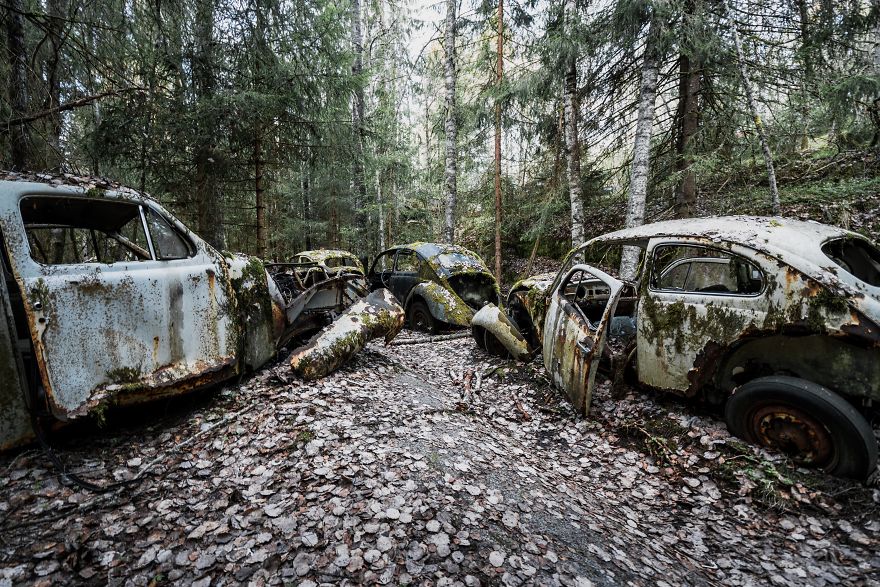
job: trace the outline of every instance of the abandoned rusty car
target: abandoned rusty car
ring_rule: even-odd
[[[6,173],[0,183],[0,231],[2,247],[0,302],[7,323],[0,333],[0,363],[2,367],[0,449],[25,442],[32,436],[31,412],[64,421],[117,404],[132,403],[208,386],[264,364],[283,346],[305,338],[351,310],[371,315],[404,315],[388,292],[377,292],[369,300],[353,299],[347,286],[352,276],[344,273],[306,284],[298,265],[270,266],[271,276],[260,259],[216,251],[152,199],[117,184],[69,176],[56,177]],[[393,319],[367,325],[359,337],[395,334],[381,330],[386,323],[399,330]],[[336,350],[331,369],[360,347],[349,345]]]
[[[730,431],[743,439],[789,455],[798,463],[842,476],[864,478],[877,468],[877,443],[869,422],[880,393],[880,250],[859,234],[822,224],[780,218],[726,217],[661,222],[615,232],[590,240],[570,253],[558,274],[527,279],[515,285],[507,298],[507,314],[489,305],[474,317],[472,327],[477,343],[491,351],[526,357],[541,350],[547,371],[580,413],[588,413],[597,367],[607,371],[613,383],[626,380],[721,406]],[[626,257],[632,259],[630,275],[618,269]]]
[[[415,243],[394,247],[379,254],[372,264],[367,278],[370,289],[388,288],[406,310],[410,328],[433,332],[445,327],[468,327],[475,312],[488,303],[498,304],[500,300],[499,288],[494,278],[478,255],[460,246],[436,243]]]

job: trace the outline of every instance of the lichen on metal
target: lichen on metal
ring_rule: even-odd
[[[471,322],[472,327],[476,327],[489,332],[510,354],[515,360],[526,360],[531,354],[527,342],[523,336],[502,310],[493,304],[488,304],[475,314]]]
[[[337,319],[318,333],[305,345],[293,351],[288,361],[294,373],[306,380],[313,380],[326,376],[340,367],[359,351],[371,340],[381,337],[388,343],[397,335],[404,325],[405,313],[389,290],[379,289],[351,306]]]
[[[112,405],[138,402],[209,386],[263,364],[294,337],[313,332],[354,301],[348,287],[350,275],[339,275],[299,290],[287,300],[260,259],[214,250],[150,197],[111,182],[70,176],[6,173],[0,187],[0,227],[14,280],[7,280],[13,310],[6,322],[28,332],[29,337],[0,348],[0,360],[11,366],[17,360],[26,362],[25,371],[39,374],[32,387],[22,378],[4,377],[1,397],[10,399],[0,427],[0,446],[15,443],[24,436],[22,418],[13,398],[39,396],[41,390],[52,415],[63,421]],[[147,219],[156,217],[172,230],[186,256],[160,257]],[[50,238],[67,233],[69,252],[38,250],[41,238]],[[124,253],[101,259],[100,242],[106,242]],[[121,234],[122,229],[139,232],[145,240],[142,247]],[[78,230],[85,238],[75,239]]]

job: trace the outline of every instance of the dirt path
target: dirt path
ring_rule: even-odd
[[[515,366],[491,359],[466,339],[387,348],[374,343],[345,370],[311,386],[292,379],[283,364],[176,415],[174,422],[143,423],[74,439],[63,455],[75,469],[96,478],[126,478],[157,458],[152,474],[133,488],[100,496],[61,486],[42,453],[30,451],[0,461],[0,585],[41,581],[147,585],[168,582],[207,584],[395,584],[478,585],[879,584],[877,491],[835,482],[827,490],[787,478],[782,492],[774,475],[789,470],[744,450],[731,457],[730,440],[722,426],[684,406],[659,404],[637,393],[612,402],[606,386],[597,391],[591,420],[575,418],[560,395],[542,382],[542,369],[536,364]]]

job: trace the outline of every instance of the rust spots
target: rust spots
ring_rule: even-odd
[[[686,397],[694,397],[708,383],[714,378],[719,364],[727,352],[728,346],[720,344],[714,341],[710,340],[698,353],[692,368],[687,372],[688,388],[682,393]]]

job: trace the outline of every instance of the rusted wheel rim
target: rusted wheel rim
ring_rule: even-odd
[[[830,462],[834,454],[834,444],[830,433],[822,423],[810,415],[794,407],[785,405],[767,405],[754,410],[751,420],[751,426],[759,442],[763,445],[785,453],[799,463],[812,466],[825,466]]]
[[[413,312],[412,321],[413,325],[416,330],[423,331],[429,331],[429,325],[428,320],[423,311],[422,312],[420,309]]]

